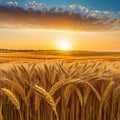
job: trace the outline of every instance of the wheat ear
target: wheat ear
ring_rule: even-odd
[[[14,94],[9,90],[5,88],[2,88],[3,93],[8,96],[8,97],[12,103],[17,109],[18,110],[20,110],[20,106],[19,102]]]

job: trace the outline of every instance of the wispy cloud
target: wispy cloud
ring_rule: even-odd
[[[93,10],[90,9],[84,6],[80,6],[75,4],[70,4],[72,5],[64,6],[66,5],[56,6],[54,7],[54,11],[59,12],[59,11],[64,12],[62,11],[67,11],[71,13],[75,12],[73,13],[79,13],[84,14],[88,16],[93,16],[97,18],[105,17],[112,16],[112,17],[115,16],[113,17],[119,16],[120,18],[120,12],[116,13],[115,13],[108,11]],[[52,8],[48,8],[46,4],[38,2],[34,0],[33,1],[29,1],[28,3],[24,5],[26,9],[31,8],[34,10],[41,10],[47,8],[45,9],[50,9]]]
[[[34,1],[29,1],[28,3],[24,5],[25,7],[25,8],[29,9],[27,8],[31,8],[35,10],[42,10],[46,5],[43,3],[38,2]]]
[[[37,2],[35,1],[31,1],[24,5],[24,9],[19,7],[15,7],[11,5],[19,5],[17,4],[19,3],[10,1],[6,3],[12,6],[6,7],[8,6],[0,6],[0,26],[4,27],[13,28],[34,28],[43,29],[41,28],[48,29],[54,29],[65,30],[84,31],[109,31],[120,30],[120,13],[113,13],[109,11],[91,10],[83,6],[78,6],[74,4],[67,6],[62,5],[60,6],[56,6],[52,8],[48,8],[44,3]]]
[[[18,5],[18,2],[16,1],[10,1],[5,3],[9,4],[7,5]]]

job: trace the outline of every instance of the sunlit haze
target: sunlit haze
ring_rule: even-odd
[[[0,48],[17,49],[37,49],[42,50],[40,49],[47,50],[45,49],[56,50],[88,50],[107,51],[120,51],[120,33],[118,32],[78,32],[66,31],[50,30],[24,29],[14,30],[0,29]]]

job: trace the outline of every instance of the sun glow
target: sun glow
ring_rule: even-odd
[[[61,50],[69,50],[70,48],[70,43],[67,41],[62,41],[62,43],[61,41],[59,45],[60,49]]]

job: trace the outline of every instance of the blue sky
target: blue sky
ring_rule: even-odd
[[[68,5],[72,4],[79,5],[86,7],[90,9],[97,10],[104,10],[102,11],[106,10],[114,12],[120,12],[120,0],[35,0],[37,2],[43,3],[47,5],[47,7],[50,7],[64,5]],[[17,1],[15,2],[18,2],[18,6],[23,6],[23,5],[28,3],[29,2],[34,0],[1,0],[0,0],[1,2],[0,4],[4,5],[8,5],[6,3],[11,1],[13,2]]]

